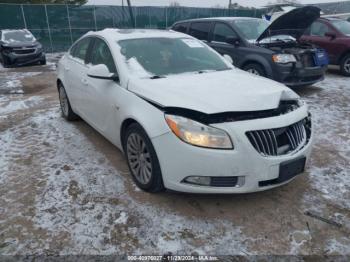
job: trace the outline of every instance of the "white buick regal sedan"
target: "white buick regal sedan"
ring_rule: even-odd
[[[239,193],[260,191],[285,184],[304,171],[306,161],[310,153],[312,138],[311,120],[307,107],[293,91],[279,83],[247,73],[233,67],[228,56],[223,57],[202,42],[184,34],[171,31],[106,29],[102,31],[87,33],[74,44],[58,63],[58,75],[57,84],[62,112],[67,121],[82,118],[125,153],[133,180],[141,189],[151,192],[158,192],[166,188],[177,191],[199,193]]]

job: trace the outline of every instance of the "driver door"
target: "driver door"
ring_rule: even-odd
[[[243,53],[241,52],[247,52],[244,50],[242,50],[242,46],[239,44],[236,45],[230,44],[226,42],[228,37],[236,38],[239,39],[239,36],[235,33],[233,29],[226,24],[222,22],[216,22],[213,30],[211,40],[209,43],[209,45],[222,55],[226,55],[225,54],[229,55],[232,59],[235,66],[239,66],[241,58],[244,57]]]
[[[86,75],[85,87],[85,91],[88,98],[86,109],[86,114],[88,117],[88,122],[96,128],[96,129],[113,142],[118,134],[119,117],[118,110],[119,109],[118,104],[119,92],[121,88],[120,83],[112,80],[99,79],[90,77]],[[102,64],[106,65],[111,73],[117,74],[117,71],[113,57],[107,44],[103,39],[95,37],[93,46],[88,63],[89,68],[95,65]]]

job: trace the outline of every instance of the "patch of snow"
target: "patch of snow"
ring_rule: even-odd
[[[291,240],[291,249],[289,253],[290,254],[294,255],[298,255],[303,253],[307,254],[308,253],[304,251],[307,247],[308,242],[312,239],[309,231],[305,230],[300,231],[299,229],[291,234],[290,233],[289,237]]]
[[[114,223],[119,224],[126,224],[128,217],[126,213],[125,212],[121,212],[119,218],[114,221]]]
[[[13,93],[11,92],[18,93],[23,93],[21,80],[25,78],[36,76],[41,74],[43,72],[13,72],[5,71],[4,73],[0,72],[0,94],[9,93]]]
[[[326,80],[316,85],[322,89],[304,97],[308,104],[313,117],[314,143],[313,152],[309,166],[309,170],[310,180],[312,187],[321,192],[324,198],[336,205],[346,208],[350,208],[350,142],[349,138],[350,130],[350,105],[343,97],[350,97],[350,90],[347,78],[328,74]],[[322,155],[326,155],[327,162],[321,161]]]
[[[0,98],[0,115],[5,115],[13,113],[19,110],[27,109],[36,105],[40,103],[43,99],[42,97],[38,96],[33,96],[26,99],[16,100],[10,100],[7,96],[5,100],[4,97]]]
[[[152,74],[144,69],[140,63],[139,63],[135,57],[129,58],[131,59],[126,60],[126,64],[128,67],[128,68],[133,75],[136,75],[140,77],[150,77]]]
[[[38,254],[43,251],[52,239],[63,234],[68,234],[69,245],[64,245],[60,250],[60,254],[79,254],[90,255],[95,254],[104,255],[129,252],[136,254],[150,254],[155,253],[164,254],[170,251],[177,254],[191,253],[195,251],[200,254],[216,253],[225,254],[243,254],[248,252],[241,229],[231,221],[221,219],[193,218],[173,213],[173,209],[167,209],[143,202],[136,201],[126,189],[125,183],[132,183],[130,176],[128,182],[109,162],[81,132],[75,125],[67,122],[61,117],[59,109],[42,111],[22,124],[22,129],[10,129],[0,134],[0,148],[7,148],[8,154],[0,156],[0,166],[8,168],[13,160],[10,156],[14,154],[23,157],[33,154],[40,163],[40,169],[30,171],[36,173],[36,178],[41,173],[45,181],[45,185],[35,199],[35,215],[33,219],[34,227],[45,231],[47,236],[45,243],[37,243],[35,250]],[[32,239],[21,239],[22,248],[9,251],[4,254],[34,252],[27,247]],[[22,132],[29,133],[33,145],[26,147],[14,147],[13,143],[18,142],[21,146]],[[2,181],[8,180],[11,170],[2,169]],[[43,143],[48,146],[43,152]],[[33,135],[33,128],[38,131]]]
[[[332,240],[327,241],[326,251],[327,255],[350,255],[350,242],[349,238],[341,238],[339,241],[335,239],[330,239]]]

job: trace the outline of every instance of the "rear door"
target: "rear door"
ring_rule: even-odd
[[[209,45],[222,55],[226,54],[230,56],[234,62],[233,64],[237,66],[239,62],[244,55],[242,52],[245,52],[240,44],[236,45],[233,45],[226,42],[227,38],[230,37],[239,39],[239,37],[235,31],[229,26],[225,23],[221,22],[215,22],[211,37],[211,42],[210,40]]]

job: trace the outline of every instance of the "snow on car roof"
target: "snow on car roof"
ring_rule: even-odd
[[[107,39],[108,39],[116,41],[129,39],[146,38],[164,37],[167,38],[180,38],[182,37],[193,38],[189,36],[188,35],[170,30],[148,29],[116,29],[108,28],[103,30],[94,32],[90,32],[86,34],[86,36],[91,35],[91,36],[95,35],[103,37]]]
[[[175,24],[185,22],[197,21],[210,20],[221,20],[225,21],[232,20],[253,20],[251,19],[257,20],[261,20],[261,18],[249,17],[208,17],[206,18],[201,18],[189,19],[176,22]]]

